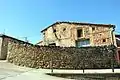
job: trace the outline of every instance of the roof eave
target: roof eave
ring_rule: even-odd
[[[99,25],[103,26],[102,25],[107,27],[111,27],[115,28],[117,26],[110,24],[97,24],[89,23],[85,23],[73,22],[66,22],[62,21],[64,22],[56,22],[46,28],[41,31],[41,33],[42,33],[52,26],[56,25],[57,24],[66,23],[75,24],[88,25],[96,25],[101,26]]]

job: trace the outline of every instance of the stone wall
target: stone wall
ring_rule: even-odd
[[[17,65],[29,67],[36,68],[49,68],[54,67],[52,68],[67,69],[74,69],[91,68],[111,68],[111,62],[114,63],[115,67],[118,67],[115,60],[116,49],[115,47],[110,45],[111,46],[95,47],[78,48],[70,47],[65,47],[45,46],[36,46],[31,44],[15,42],[16,41],[9,41],[8,46],[8,54],[7,59],[8,61]]]
[[[0,59],[2,59],[1,48],[2,50],[2,38],[0,36]]]
[[[99,25],[88,25],[90,24],[86,25],[88,24],[84,25],[78,24],[64,23],[65,22],[58,24],[57,24],[50,27],[42,33],[45,35],[43,35],[43,39],[44,45],[48,45],[54,43],[57,45],[55,46],[70,47],[72,46],[76,47],[76,41],[82,40],[85,39],[89,39],[90,41],[90,45],[93,46],[109,45],[113,43],[112,36],[111,32],[113,28],[108,25],[109,26]],[[81,29],[82,29],[82,34],[81,34],[82,36],[80,37],[79,38],[77,34],[77,30]],[[113,33],[114,41],[114,42],[116,46],[115,36]]]
[[[1,52],[2,58],[0,59],[5,60],[7,56],[8,43],[9,38],[2,37],[2,43]]]

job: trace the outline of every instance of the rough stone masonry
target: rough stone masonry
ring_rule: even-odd
[[[75,69],[92,68],[111,68],[111,63],[115,62],[114,63],[114,67],[118,67],[118,63],[117,65],[115,58],[116,51],[116,47],[112,45],[107,46],[95,47],[78,48],[72,47],[66,47],[48,46],[38,46],[30,44],[24,43],[18,42],[20,41],[10,40],[8,43],[8,47],[7,60],[10,62],[20,66],[24,66],[34,68],[51,68],[51,67],[59,69]]]

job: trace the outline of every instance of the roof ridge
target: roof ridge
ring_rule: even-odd
[[[94,23],[89,23],[85,22],[87,23],[82,22],[78,22],[70,21],[58,21],[54,23],[41,31],[42,32],[46,30],[50,27],[55,25],[58,24],[64,23],[73,24],[86,25],[91,25],[104,26],[111,27],[115,27],[115,25],[111,24],[106,24]]]
[[[0,34],[0,37],[4,37],[8,38],[21,42],[33,45],[32,43],[27,42],[20,39],[18,39],[14,37],[4,34]]]
[[[96,24],[100,25],[98,24],[107,25],[112,25],[114,24],[110,24],[98,23],[88,22],[84,22],[72,21],[57,21],[54,23],[77,23],[90,24]]]

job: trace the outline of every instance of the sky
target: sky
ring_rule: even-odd
[[[12,36],[16,38],[24,40],[26,36],[30,42],[35,44],[41,40],[42,40],[42,35],[40,31],[57,21],[75,21],[79,22],[96,23],[112,24],[116,25],[116,33],[120,33],[120,0],[0,0],[0,33],[4,33],[7,35]]]

